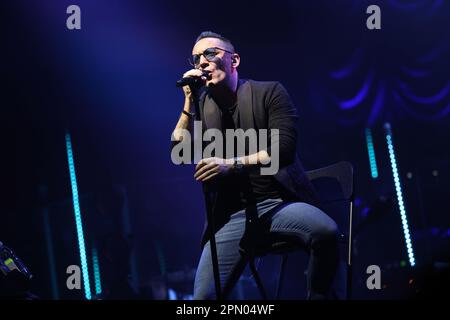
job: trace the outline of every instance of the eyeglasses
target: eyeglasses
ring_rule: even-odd
[[[190,60],[190,64],[195,67],[196,67],[200,64],[200,60],[202,55],[206,58],[207,61],[211,62],[216,56],[219,52],[218,50],[221,50],[228,53],[233,54],[233,52],[217,47],[211,47],[204,50],[203,53],[192,55],[192,57]]]

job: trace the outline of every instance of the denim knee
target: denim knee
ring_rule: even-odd
[[[315,234],[312,239],[312,245],[313,247],[322,246],[331,246],[336,244],[338,239],[339,234],[339,230],[337,224],[331,218],[327,223],[323,224],[315,233]]]

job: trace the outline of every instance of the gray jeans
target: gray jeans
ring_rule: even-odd
[[[257,204],[258,215],[263,222],[258,237],[268,237],[273,240],[279,237],[292,242],[294,246],[308,251],[310,255],[307,284],[308,290],[308,299],[322,299],[327,297],[335,276],[338,263],[338,229],[336,223],[320,209],[306,203],[298,202],[284,202],[280,199],[268,199]],[[247,263],[246,259],[241,254],[239,249],[243,238],[246,222],[245,211],[241,210],[233,214],[230,219],[216,234],[217,250],[221,284],[225,297],[229,294],[239,278]],[[209,240],[204,246],[196,273],[194,288],[194,299],[215,299],[215,289]]]

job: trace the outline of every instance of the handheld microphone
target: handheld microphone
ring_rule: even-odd
[[[185,77],[177,81],[176,84],[177,87],[182,87],[188,85],[194,85],[194,86],[203,84],[204,80],[203,82],[202,77],[204,77],[208,78],[209,76],[209,72],[205,71],[203,71],[201,76],[197,77],[193,76],[187,77]]]

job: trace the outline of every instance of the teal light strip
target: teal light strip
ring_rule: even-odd
[[[415,260],[414,253],[412,245],[407,217],[403,199],[403,195],[400,180],[398,169],[397,162],[394,150],[391,127],[389,123],[386,123],[385,126],[386,133],[386,137],[388,148],[391,165],[394,181],[397,197],[398,203],[401,219],[407,250],[410,265],[415,267]]]
[[[93,247],[92,252],[93,268],[95,284],[95,289],[96,295],[98,295],[102,293],[101,279],[100,274],[100,269],[97,250],[98,249],[94,248]]]
[[[378,176],[378,172],[375,154],[374,146],[371,132],[370,128],[366,128],[365,132],[366,136],[366,140],[368,152],[371,174],[372,178],[376,179]]]
[[[90,287],[87,260],[84,237],[82,221],[81,213],[80,209],[76,176],[74,162],[71,139],[69,132],[65,136],[69,169],[72,192],[74,210],[76,227],[78,242],[82,273],[83,275],[83,279],[85,295],[86,299],[91,300],[91,291]]]

